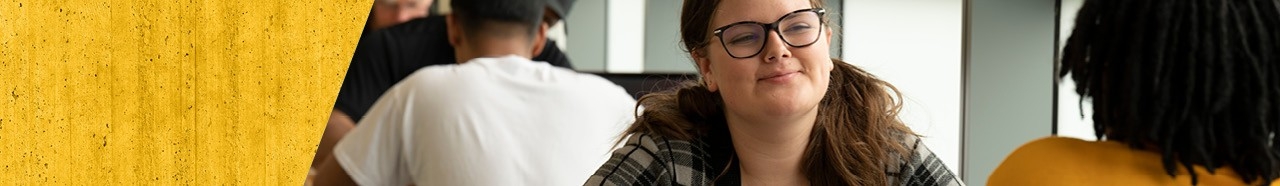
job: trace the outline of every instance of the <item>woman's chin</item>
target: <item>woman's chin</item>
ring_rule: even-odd
[[[807,106],[798,100],[790,100],[786,102],[775,102],[775,104],[767,104],[771,106],[764,107],[763,114],[768,117],[773,118],[790,118],[804,115],[816,108],[815,105],[807,105]]]
[[[767,88],[761,87],[756,87],[761,89],[757,89],[754,95],[738,95],[737,99],[732,99],[736,96],[726,95],[726,104],[737,105],[727,107],[751,110],[743,113],[750,113],[760,119],[787,118],[794,118],[808,113],[815,109],[821,95],[816,95],[809,91],[796,87],[771,87]],[[732,100],[739,100],[740,102],[736,102]]]

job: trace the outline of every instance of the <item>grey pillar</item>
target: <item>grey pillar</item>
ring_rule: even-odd
[[[963,126],[962,176],[966,183],[973,185],[986,185],[987,178],[1009,153],[1024,143],[1051,134],[1053,118],[1054,87],[1053,70],[1056,15],[1054,0],[966,0],[965,5],[964,77]]]

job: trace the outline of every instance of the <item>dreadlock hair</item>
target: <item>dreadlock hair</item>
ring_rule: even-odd
[[[1124,143],[1132,148],[1159,151],[1166,173],[1172,177],[1179,167],[1191,172],[1192,184],[1198,183],[1192,165],[1202,165],[1211,173],[1217,168],[1228,166],[1240,175],[1245,183],[1269,182],[1280,176],[1280,150],[1274,146],[1278,140],[1274,137],[1280,129],[1280,37],[1280,1],[1270,0],[1088,0],[1079,12],[1074,31],[1065,47],[1060,76],[1069,75],[1078,85],[1076,93],[1092,99],[1095,135],[1099,138]]]

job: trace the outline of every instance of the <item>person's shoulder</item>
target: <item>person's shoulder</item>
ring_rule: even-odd
[[[635,133],[627,137],[623,146],[615,150],[611,158],[589,179],[585,185],[665,185],[673,183],[677,185],[708,185],[711,179],[707,177],[711,167],[707,163],[706,154],[699,150],[699,146],[690,141],[673,139],[648,133]]]
[[[576,77],[576,81],[583,85],[588,85],[601,88],[605,90],[621,93],[625,95],[627,94],[625,89],[613,82],[607,79],[597,75],[593,74],[577,72],[572,70],[558,67],[554,67],[558,70],[565,71],[569,73]]]
[[[696,146],[690,141],[674,139],[655,134],[654,133],[633,133],[625,136],[623,143],[614,152],[614,159],[624,159],[628,161],[659,162],[658,165],[667,164],[662,162],[673,161],[673,156],[683,156],[674,159],[684,159],[701,158],[699,154],[683,153],[673,153],[676,152],[691,152]]]
[[[552,65],[542,61],[533,61],[538,68],[557,77],[557,81],[562,81],[561,83],[574,86],[580,89],[586,89],[590,90],[591,94],[598,95],[607,95],[615,97],[625,97],[632,102],[634,102],[634,100],[624,88],[613,82],[603,77],[594,74],[578,72],[572,69]]]
[[[435,65],[423,67],[415,71],[394,85],[392,89],[400,91],[412,91],[416,94],[421,94],[431,92],[454,92],[457,90],[449,87],[467,87],[463,85],[473,81],[466,77],[475,76],[476,67],[472,67],[467,65],[455,64],[447,64],[445,65]],[[429,90],[433,89],[456,90],[454,91],[419,91],[422,90]]]
[[[1022,145],[1011,153],[1006,159],[1006,163],[1025,163],[1020,161],[1032,161],[1038,164],[1051,163],[1049,162],[1038,162],[1047,159],[1061,159],[1068,158],[1073,159],[1081,153],[1094,152],[1099,148],[1103,147],[1098,143],[1086,141],[1080,139],[1063,137],[1046,137],[1031,141]],[[1024,162],[1028,164],[1033,162]]]
[[[617,91],[621,92],[625,94],[625,89],[613,82],[603,77],[594,74],[579,72],[575,70],[567,68],[555,66],[543,61],[536,61],[540,66],[542,68],[548,71],[569,78],[563,78],[573,84],[591,87],[598,87],[604,89],[604,90]]]
[[[1046,137],[1034,140],[1019,147],[1015,153],[1019,152],[1032,154],[1033,155],[1048,153],[1055,153],[1065,151],[1075,151],[1072,149],[1091,148],[1100,148],[1099,144],[1075,138],[1063,137],[1058,137]]]
[[[1031,141],[1021,146],[1009,156],[1039,157],[1072,160],[1097,160],[1097,157],[1113,156],[1117,155],[1134,156],[1141,156],[1152,155],[1141,151],[1137,151],[1130,148],[1125,144],[1113,141],[1088,141],[1076,138],[1051,136],[1053,137],[1046,137]]]
[[[583,89],[590,89],[591,91],[584,92],[589,94],[590,100],[599,101],[604,104],[618,106],[616,108],[621,109],[621,113],[633,119],[634,114],[637,108],[635,98],[630,95],[626,89],[602,77],[592,74],[574,72],[579,76],[577,86]]]
[[[1008,155],[989,177],[988,184],[993,185],[1014,185],[1059,180],[1070,180],[1083,181],[1084,177],[1102,170],[1108,160],[1107,158],[1124,149],[1122,145],[1100,142],[1092,142],[1074,138],[1058,137],[1045,137],[1027,143],[1021,146]]]
[[[706,158],[705,147],[702,143],[696,141],[682,140],[651,133],[643,132],[628,135],[621,147],[616,150],[615,154],[624,156],[630,159],[648,159],[648,161],[658,161],[662,162],[673,161],[702,160]],[[682,165],[685,166],[696,166],[694,165]],[[686,164],[691,162],[682,162]]]
[[[891,164],[897,164],[888,168],[887,172],[892,178],[890,182],[893,185],[915,185],[925,183],[933,183],[930,185],[964,185],[946,164],[931,151],[923,142],[920,136],[908,133],[893,132],[900,137],[899,142],[908,150],[910,154],[905,156],[894,156],[887,160]]]
[[[630,134],[625,144],[628,145],[635,145],[656,152],[688,149],[697,147],[696,144],[692,141],[676,139],[652,133],[641,133]]]
[[[420,83],[423,81],[439,81],[448,80],[442,78],[451,78],[452,76],[456,76],[467,73],[464,71],[474,70],[466,65],[458,64],[445,64],[443,65],[435,65],[423,67],[413,72],[402,81],[417,81]]]

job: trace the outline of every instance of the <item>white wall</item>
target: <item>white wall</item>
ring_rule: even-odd
[[[608,0],[607,5],[606,56],[606,72],[613,73],[640,73],[644,71],[645,27],[645,6],[646,1],[638,0]]]
[[[1096,140],[1093,128],[1092,118],[1092,106],[1088,101],[1080,102],[1080,97],[1075,91],[1075,84],[1069,75],[1061,78],[1058,89],[1058,115],[1057,119],[1059,136],[1077,138],[1091,141]],[[1064,47],[1074,27],[1074,22],[1079,9],[1085,0],[1062,0],[1059,35],[1059,51]],[[1082,118],[1081,111],[1085,112]]]
[[[844,57],[848,62],[860,66],[897,87],[905,98],[901,119],[919,134],[923,135],[925,144],[955,173],[960,174],[960,123],[962,28],[963,5],[961,0],[916,0],[912,1],[890,0],[845,0],[843,32],[844,40]]]

